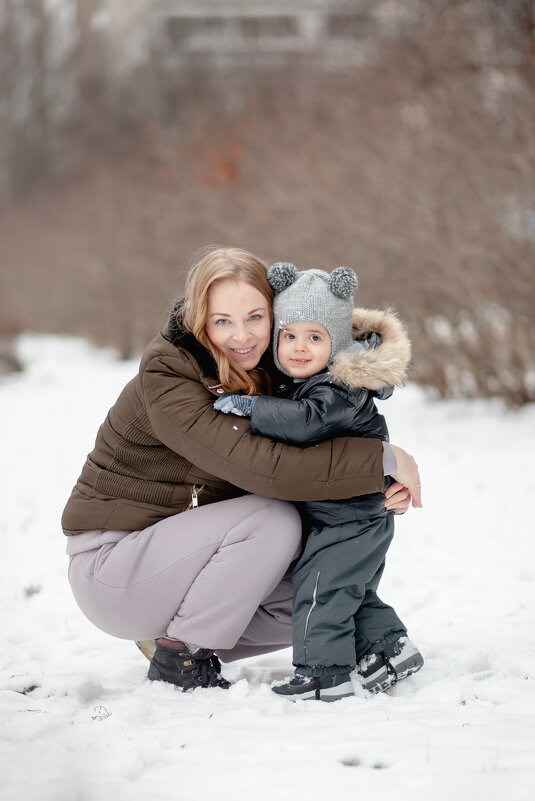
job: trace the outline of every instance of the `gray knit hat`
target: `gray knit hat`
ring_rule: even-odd
[[[268,269],[267,278],[275,294],[273,305],[274,326],[273,339],[274,360],[279,370],[285,372],[279,362],[277,353],[280,329],[286,325],[298,321],[317,323],[323,326],[329,333],[331,341],[330,363],[337,354],[352,344],[352,320],[353,304],[352,297],[358,286],[358,280],[354,271],[347,267],[338,267],[330,274],[322,270],[315,269],[299,272],[292,263],[275,263]]]

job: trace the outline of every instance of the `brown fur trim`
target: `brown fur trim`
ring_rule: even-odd
[[[386,386],[400,386],[406,381],[411,357],[411,344],[404,326],[393,310],[371,310],[356,308],[353,312],[353,338],[357,339],[371,332],[376,332],[382,337],[382,343],[379,347],[354,353],[343,352],[337,355],[329,370],[332,380],[353,389],[361,387],[376,391]]]

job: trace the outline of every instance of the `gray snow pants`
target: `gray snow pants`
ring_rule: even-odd
[[[386,553],[393,537],[394,527],[393,512],[376,518],[334,526],[313,527],[307,539],[303,553],[295,567],[293,575],[294,599],[293,630],[293,663],[303,674],[315,676],[349,672],[354,668],[358,659],[368,650],[379,652],[406,633],[406,629],[394,610],[378,597],[376,591],[384,569]]]
[[[293,504],[253,495],[241,497],[207,505],[166,518],[141,531],[127,532],[89,532],[72,537],[71,554],[69,578],[76,601],[84,614],[100,629],[119,638],[142,640],[168,636],[199,646],[213,648],[224,662],[288,647],[291,643],[292,588],[288,568],[301,549],[301,520]]]

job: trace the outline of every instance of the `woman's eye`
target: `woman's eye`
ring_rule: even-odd
[[[253,321],[255,321],[261,319],[262,319],[262,315],[258,313],[256,314],[251,315],[250,319]]]
[[[221,318],[217,320],[216,321],[216,325],[224,325],[230,321],[226,318]]]

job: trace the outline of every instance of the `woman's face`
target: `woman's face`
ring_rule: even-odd
[[[231,364],[247,371],[255,368],[269,345],[271,334],[271,322],[268,304],[261,292],[246,282],[227,278],[214,282],[208,292],[208,302],[206,326],[206,332],[211,342],[224,352]]]

